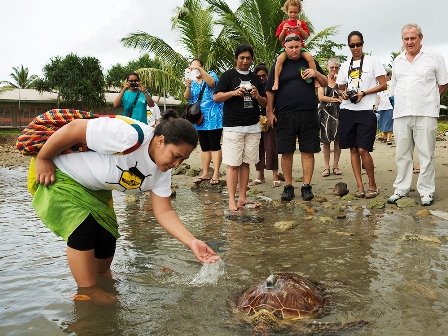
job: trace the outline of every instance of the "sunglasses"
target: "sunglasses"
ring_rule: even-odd
[[[128,80],[128,82],[133,83],[137,83],[140,81],[136,80]]]
[[[339,66],[331,66],[328,68],[333,69],[339,69]]]
[[[296,35],[292,36],[290,36],[286,37],[285,42],[296,41],[302,41],[299,39],[301,38]]]
[[[359,42],[357,43],[349,44],[349,46],[348,44],[349,48],[353,48],[358,47],[358,48],[363,46],[363,42]]]

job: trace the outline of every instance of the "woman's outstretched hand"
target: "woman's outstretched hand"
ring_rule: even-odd
[[[200,262],[205,263],[213,263],[220,259],[220,257],[204,242],[200,240],[196,239],[195,239],[193,240],[192,240],[189,247]]]

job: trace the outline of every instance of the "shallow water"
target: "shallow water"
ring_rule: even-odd
[[[332,303],[317,321],[353,321],[362,319],[370,322],[360,330],[353,330],[343,333],[353,335],[443,335],[448,333],[447,221],[432,216],[420,219],[398,214],[389,215],[381,211],[369,213],[366,209],[351,207],[346,212],[347,218],[326,222],[323,217],[335,218],[337,210],[322,210],[316,202],[311,204],[317,211],[310,215],[303,206],[271,206],[245,211],[246,215],[265,217],[263,221],[245,222],[225,219],[226,195],[204,190],[193,191],[181,185],[172,203],[190,230],[222,256],[226,267],[226,274],[220,277],[216,285],[207,284],[199,286],[190,284],[202,267],[187,248],[170,237],[155,222],[147,196],[129,197],[115,193],[115,203],[122,233],[113,265],[114,280],[102,280],[101,287],[117,294],[120,303],[103,307],[90,301],[75,301],[69,296],[76,292],[76,285],[70,274],[65,257],[65,243],[49,231],[34,214],[25,184],[26,170],[0,168],[0,309],[0,335],[9,335],[212,335],[216,336],[249,335],[252,328],[231,311],[231,303],[239,292],[274,272],[291,272],[332,285]],[[293,228],[282,233],[272,226],[278,220],[295,220],[298,224]],[[405,233],[438,237],[441,243],[402,239]],[[283,328],[270,335],[301,335],[296,329]]]

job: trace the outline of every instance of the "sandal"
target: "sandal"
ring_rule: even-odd
[[[198,184],[204,181],[208,181],[209,179],[210,178],[197,177],[193,182],[193,183]]]
[[[265,183],[265,179],[261,180],[262,179],[254,179],[251,183],[250,185],[253,186]]]
[[[340,169],[336,167],[334,168],[333,169],[333,174],[336,175],[342,175],[342,173]]]
[[[322,172],[321,176],[324,177],[328,177],[330,174],[330,170],[329,168],[325,168]]]
[[[392,141],[387,141],[386,144],[388,145],[392,145]]]
[[[378,188],[375,190],[370,190],[372,189],[367,190],[367,192],[365,194],[365,198],[374,198],[379,195],[379,190]]]
[[[354,194],[355,197],[360,198],[364,198],[366,194],[364,190],[357,190]]]
[[[210,185],[216,185],[220,184],[220,180],[218,178],[217,180],[212,178],[211,177],[210,182],[209,180]]]
[[[272,183],[272,188],[279,187],[281,185],[281,181],[278,180],[274,180]]]
[[[413,171],[414,174],[416,174],[420,173],[420,168],[414,168]]]

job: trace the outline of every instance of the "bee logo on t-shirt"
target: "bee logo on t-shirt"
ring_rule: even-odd
[[[128,169],[130,170],[124,170],[117,165],[117,168],[121,170],[122,172],[119,182],[115,183],[106,182],[106,183],[113,184],[117,184],[124,188],[123,192],[127,190],[138,189],[142,192],[141,186],[146,177],[151,176],[151,174],[144,176],[137,168],[138,161],[135,165],[135,166]]]

